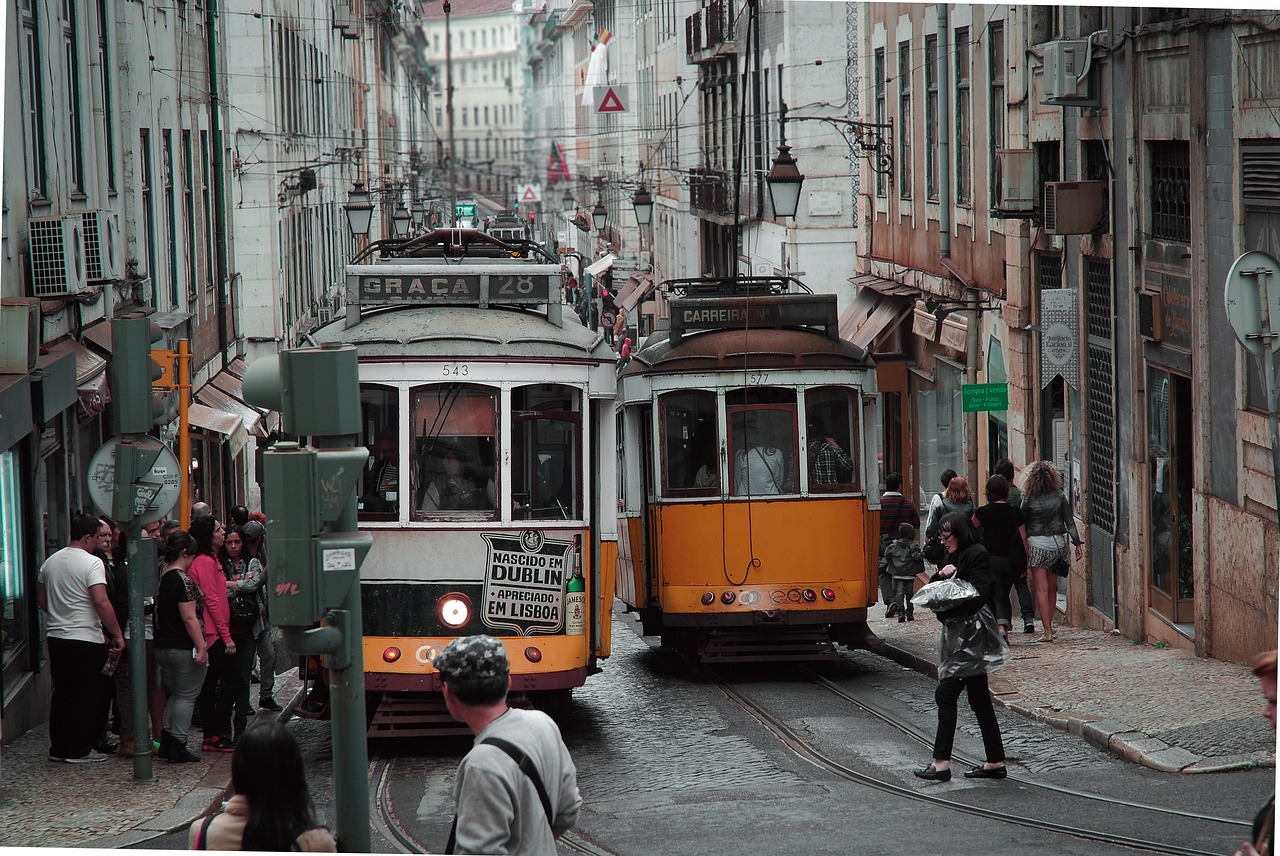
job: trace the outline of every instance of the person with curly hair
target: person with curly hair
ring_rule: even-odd
[[[1075,560],[1083,558],[1082,541],[1075,524],[1069,500],[1063,491],[1061,478],[1055,465],[1049,461],[1039,461],[1029,466],[1025,480],[1022,509],[1026,524],[1028,573],[1032,580],[1042,625],[1042,642],[1054,642],[1053,622],[1056,606],[1058,577],[1065,577],[1069,570],[1068,535],[1075,546]]]

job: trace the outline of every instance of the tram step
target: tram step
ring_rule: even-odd
[[[699,659],[703,663],[789,661],[831,661],[839,659],[839,654],[828,632],[822,629],[795,629],[778,627],[766,629],[720,629],[711,631],[706,644],[699,649]]]
[[[372,737],[406,737],[466,735],[470,733],[466,726],[458,722],[448,713],[442,697],[438,694],[384,693],[370,722],[367,734]]]

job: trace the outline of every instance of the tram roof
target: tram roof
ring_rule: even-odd
[[[458,358],[497,357],[537,360],[584,360],[602,362],[616,362],[616,354],[599,333],[585,328],[569,312],[559,325],[539,312],[511,307],[494,306],[484,309],[456,306],[393,305],[362,313],[360,323],[349,327],[341,318],[311,334],[318,343],[335,342],[355,345],[361,358]]]
[[[833,339],[820,330],[801,328],[720,329],[686,333],[676,342],[665,331],[650,335],[643,347],[633,354],[622,374],[714,372],[764,368],[775,369],[870,369],[875,365],[866,350],[845,340]]]

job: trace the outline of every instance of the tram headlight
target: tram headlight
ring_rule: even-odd
[[[393,646],[385,649],[382,655],[383,660],[387,663],[393,663],[399,660],[401,653],[400,649]]]
[[[470,622],[472,614],[472,605],[470,600],[465,594],[453,592],[442,596],[437,603],[436,616],[440,623],[449,628],[454,629],[462,628]]]

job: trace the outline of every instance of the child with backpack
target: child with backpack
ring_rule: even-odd
[[[921,545],[916,541],[916,528],[907,522],[899,525],[898,538],[887,546],[879,562],[879,569],[882,574],[887,574],[893,578],[893,598],[892,605],[900,623],[914,620],[914,609],[910,599],[917,574],[924,573],[924,560]]]

